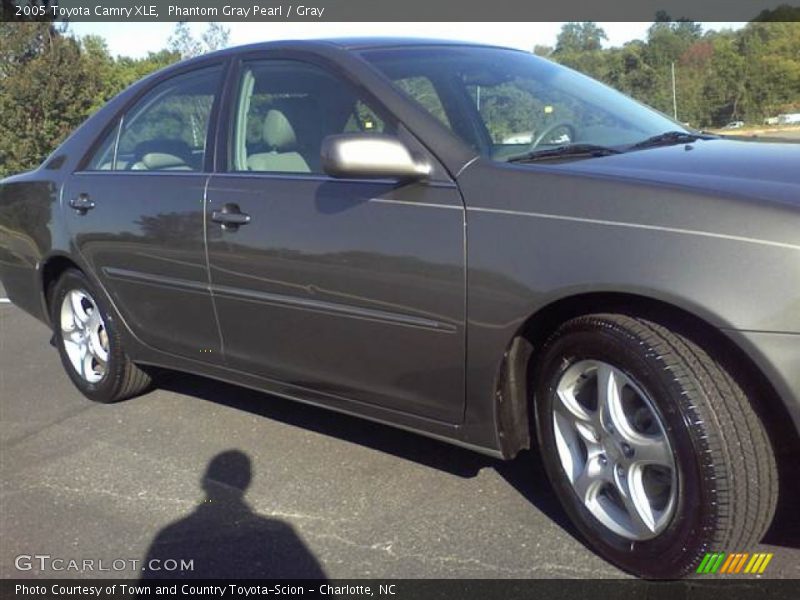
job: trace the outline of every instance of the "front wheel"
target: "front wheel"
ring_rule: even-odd
[[[63,274],[56,284],[50,297],[51,313],[55,341],[65,370],[76,387],[91,400],[104,403],[114,402],[143,392],[151,385],[151,378],[132,361],[125,353],[114,321],[93,286],[83,273],[71,268]]]
[[[771,521],[777,500],[777,471],[773,451],[762,423],[739,385],[709,354],[687,338],[663,326],[644,319],[615,314],[597,314],[576,318],[562,325],[544,346],[535,369],[535,402],[537,437],[547,474],[570,517],[585,538],[601,555],[625,570],[644,577],[663,578],[679,577],[696,568],[706,551],[747,551],[760,541]]]

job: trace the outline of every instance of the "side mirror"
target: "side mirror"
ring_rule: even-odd
[[[377,134],[351,133],[327,136],[322,143],[321,151],[322,165],[325,172],[333,177],[342,178],[375,179],[388,178],[406,180],[419,180],[425,178],[431,173],[431,164],[415,160],[408,148],[397,138],[389,135]]]

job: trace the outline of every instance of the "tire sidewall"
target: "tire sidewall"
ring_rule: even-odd
[[[84,274],[72,268],[64,273],[53,288],[50,305],[55,343],[64,368],[74,385],[86,396],[93,401],[105,403],[114,401],[115,392],[123,375],[124,363],[120,339],[116,329],[114,320],[108,309],[104,299]],[[74,290],[82,291],[90,297],[101,314],[108,338],[108,360],[106,372],[99,382],[89,382],[76,372],[65,350],[60,318],[62,304],[67,294]]]
[[[548,476],[565,509],[581,533],[603,556],[624,569],[646,577],[658,578],[679,576],[685,572],[707,548],[709,533],[713,533],[715,503],[705,467],[698,458],[704,453],[702,432],[693,430],[690,424],[698,421],[693,414],[683,387],[657,359],[657,354],[633,334],[618,327],[600,329],[586,321],[555,337],[544,349],[535,380],[535,399],[537,437]],[[648,396],[658,413],[670,442],[678,469],[677,479],[678,495],[673,516],[667,528],[654,539],[642,541],[633,541],[613,533],[598,521],[577,497],[561,465],[556,448],[552,417],[552,407],[558,382],[568,368],[580,360],[596,360],[608,363],[622,371]]]

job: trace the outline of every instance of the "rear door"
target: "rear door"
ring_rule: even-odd
[[[110,294],[121,314],[143,341],[158,349],[204,361],[221,361],[219,336],[208,285],[204,240],[204,196],[211,163],[209,136],[223,75],[223,65],[213,65],[176,75],[156,85],[126,110],[107,134],[83,170],[71,175],[64,188],[64,208],[76,247]]]
[[[321,171],[320,143],[326,135],[350,131],[404,133],[366,94],[323,66],[295,60],[267,60],[244,61],[234,82],[230,119],[228,172],[213,175],[208,188],[207,236],[211,283],[229,365],[314,393],[385,407],[450,423],[461,422],[464,405],[465,310],[464,210],[457,187],[439,170],[433,181],[407,184],[392,180],[368,181],[333,179]],[[406,133],[406,139],[419,152],[426,152]],[[237,225],[225,214],[242,214]]]

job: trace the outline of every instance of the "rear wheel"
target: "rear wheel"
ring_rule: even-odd
[[[536,364],[535,401],[538,440],[546,470],[558,496],[578,529],[600,554],[623,569],[645,577],[679,577],[695,568],[706,551],[746,551],[759,542],[773,518],[777,497],[777,472],[773,451],[761,421],[737,383],[708,353],[684,336],[651,321],[624,315],[598,314],[574,319],[562,325],[546,344]]]
[[[110,403],[136,395],[146,390],[151,384],[151,378],[132,362],[125,353],[113,319],[86,276],[76,269],[70,269],[63,274],[54,287],[50,304],[56,344],[64,367],[73,383],[85,396],[97,402]]]

